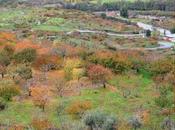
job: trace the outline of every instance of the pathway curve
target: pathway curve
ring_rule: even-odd
[[[144,37],[144,34],[143,33],[139,34],[126,34],[112,33],[103,31],[89,30],[84,30],[76,29],[78,30],[74,30],[66,33],[69,35],[75,32],[84,33],[88,33],[101,34],[105,34],[111,36],[124,37],[128,38],[129,37],[137,38],[140,37]],[[148,50],[154,50],[165,49],[169,49],[174,47],[175,45],[175,43],[171,42],[164,41],[160,41],[157,43],[161,46],[157,47],[149,48],[124,48],[120,47],[116,49],[126,49],[137,50],[141,49]],[[139,27],[141,27],[145,30],[149,30],[148,29],[152,31],[153,31],[153,26],[142,23],[139,23]],[[166,30],[167,35],[173,35],[169,32],[171,31]],[[163,33],[165,32],[161,30],[164,30],[160,28],[157,29],[161,29],[159,30]]]
[[[114,33],[102,31],[91,30],[85,29],[87,30],[78,29],[76,30],[74,30],[66,33],[69,35],[75,32],[84,33],[88,33],[101,34],[105,34],[109,36],[126,37],[144,37],[144,33],[138,34],[128,34],[118,33]]]

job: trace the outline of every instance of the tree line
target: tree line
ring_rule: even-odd
[[[33,1],[29,0],[25,1],[17,0],[0,0],[0,5],[4,5],[9,6],[10,5],[16,6],[20,4],[32,5],[32,6],[36,4],[37,7],[37,5],[50,4],[59,4],[63,6],[64,8],[71,9],[77,9],[85,11],[98,11],[115,10],[119,10],[124,7],[129,9],[130,10],[154,10],[171,11],[175,11],[175,1],[173,0],[151,0],[147,1],[141,0],[137,0],[133,2],[129,1],[120,1],[112,2],[101,4],[92,4],[88,2],[84,2],[75,4],[63,2],[62,0],[54,0],[47,2],[48,1],[38,0]]]
[[[87,11],[87,10],[92,11],[102,11],[111,10],[109,11],[116,10],[120,10],[122,8],[128,8],[130,10],[154,10],[171,11],[175,11],[175,1],[173,0],[155,0],[145,1],[137,0],[133,2],[127,1],[120,1],[108,3],[100,4],[96,4],[82,3],[72,4],[68,3],[64,4],[65,9],[66,8],[73,9],[77,9]]]

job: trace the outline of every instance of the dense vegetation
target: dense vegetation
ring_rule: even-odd
[[[147,0],[149,1],[141,0],[137,0],[133,1],[111,1],[105,2],[101,4],[97,2],[96,4],[79,3],[78,3],[74,5],[70,4],[66,4],[65,7],[67,8],[71,8],[83,10],[98,11],[115,10],[119,10],[124,7],[126,7],[130,10],[156,10],[171,11],[175,11],[175,4],[174,0],[165,0],[167,1],[161,0]]]
[[[134,24],[130,24],[112,19],[108,19],[106,13],[99,16],[90,13],[77,10],[71,10],[56,8],[31,7],[27,6],[29,8],[5,8],[1,9],[0,18],[0,129],[19,130],[88,130],[159,130],[169,130],[175,128],[175,55],[175,51],[173,48],[157,49],[159,41],[164,39],[155,31],[145,30],[145,35],[139,35],[143,30]],[[125,17],[125,19],[129,18],[130,13],[127,8],[136,9],[135,5],[139,2],[135,1],[120,9],[121,16]],[[104,2],[104,5],[99,5],[99,9],[107,9],[111,9],[118,6],[113,3]],[[86,9],[82,3],[73,5],[76,7]],[[168,1],[163,3],[168,7]],[[3,1],[6,5],[8,1]],[[155,7],[158,9],[164,9]]]
[[[171,11],[175,11],[175,1],[173,0],[128,0],[124,1],[108,0],[107,1],[103,0],[87,0],[83,1],[79,0],[74,0],[75,2],[75,4],[68,0],[29,0],[23,1],[25,0],[0,0],[0,3],[1,5],[12,6],[16,7],[18,5],[26,5],[31,6],[35,5],[39,6],[43,5],[52,4],[58,5],[57,4],[64,6],[65,8],[78,9],[87,11],[88,10],[93,11],[97,10],[101,11],[110,10],[119,10],[124,7],[126,7],[130,10],[156,10]],[[66,1],[67,3],[64,2]]]

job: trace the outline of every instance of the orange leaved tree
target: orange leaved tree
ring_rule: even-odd
[[[33,98],[33,103],[44,111],[45,111],[45,106],[48,104],[49,100],[49,96],[47,88],[43,87],[34,87],[30,88],[31,92],[32,100]]]

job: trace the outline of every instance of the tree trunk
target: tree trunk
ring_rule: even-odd
[[[29,90],[29,92],[28,96],[31,96],[31,92],[33,91]]]
[[[174,104],[175,102],[175,84],[173,88],[174,98]],[[173,113],[175,113],[175,105],[173,108]]]
[[[2,78],[4,78],[4,73],[1,74]]]
[[[45,109],[45,105],[42,105],[42,110],[44,113]]]
[[[106,88],[106,84],[104,83],[103,82],[103,87]]]
[[[93,126],[91,124],[90,129],[91,130],[93,130]]]

